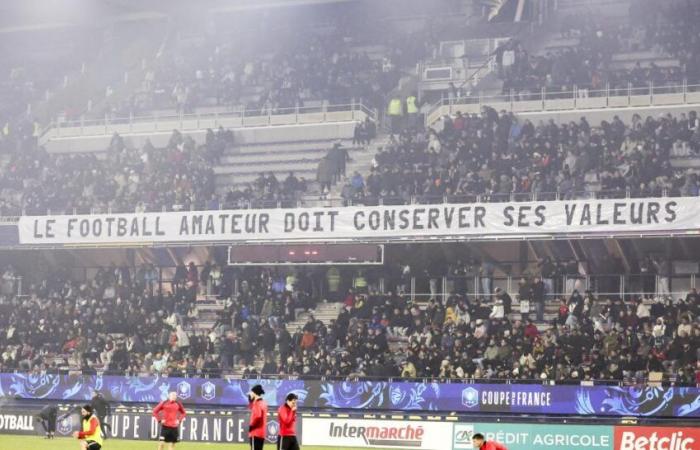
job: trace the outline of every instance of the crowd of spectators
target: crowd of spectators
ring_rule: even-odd
[[[503,93],[534,94],[539,96],[542,89],[552,92],[571,92],[575,86],[579,88],[579,95],[599,95],[607,86],[612,92],[619,90],[626,92],[629,84],[633,87],[647,87],[651,82],[656,86],[680,86],[686,79],[690,85],[700,81],[700,68],[698,64],[697,43],[700,36],[695,25],[700,14],[700,9],[697,4],[690,2],[671,2],[664,6],[644,0],[631,3],[629,23],[620,24],[603,24],[598,16],[588,15],[562,20],[562,38],[577,40],[577,45],[548,51],[542,56],[530,55],[519,40],[514,39],[501,46],[496,53],[500,76],[503,80]],[[635,63],[630,69],[614,62],[614,54],[648,51],[674,58],[670,64],[657,64],[653,62]]]
[[[0,51],[3,55],[3,68],[0,72],[0,126],[18,117],[23,117],[35,108],[56,96],[65,88],[83,75],[86,67],[91,64],[98,53],[102,42],[100,38],[94,38],[94,32],[88,29],[66,27],[59,29],[33,29],[31,38],[27,39],[22,33],[9,33],[0,45]]]
[[[540,198],[571,198],[586,192],[604,197],[672,195],[697,196],[700,191],[700,182],[694,168],[672,168],[671,158],[697,155],[700,148],[700,120],[695,112],[642,117],[636,113],[628,124],[617,117],[593,126],[583,116],[579,121],[560,124],[551,121],[534,124],[529,120],[485,107],[480,115],[445,116],[427,132],[410,127],[390,136],[389,142],[377,153],[369,174],[345,173],[348,151],[336,145],[320,163],[316,180],[324,191],[341,179],[347,180],[341,194],[347,202],[371,204],[381,198],[386,202],[408,202],[413,198],[439,202],[446,197],[455,201],[491,200],[496,201],[536,195]],[[223,152],[234,144],[233,134],[223,129],[207,131],[205,144],[197,145],[192,138],[175,131],[164,148],[156,148],[148,141],[139,149],[127,144],[116,134],[105,153],[49,154],[36,145],[32,123],[11,129],[21,137],[15,140],[5,136],[1,143],[10,154],[0,175],[3,213],[24,211],[30,214],[53,212],[145,211],[236,208],[253,201],[262,201],[272,206],[282,203],[292,205],[308,187],[308,181],[291,173],[281,181],[271,173],[263,173],[252,185],[217,194],[213,169]],[[372,138],[361,135],[364,144]]]
[[[19,293],[17,273],[10,267],[4,272],[0,292],[0,321],[3,331],[0,335],[0,371],[24,370],[64,373],[70,370],[80,370],[84,373],[111,373],[218,376],[251,364],[261,348],[269,350],[270,332],[286,334],[284,322],[293,319],[297,310],[312,307],[308,296],[301,291],[302,279],[287,291],[274,286],[275,277],[267,271],[257,271],[240,284],[238,295],[233,296],[233,277],[231,269],[208,263],[201,267],[183,263],[178,266],[169,280],[164,281],[158,268],[148,263],[136,268],[114,265],[98,269],[86,279],[78,281],[66,270],[53,272],[39,282],[23,278],[23,289]],[[196,328],[196,298],[205,294],[228,299],[226,308],[211,328]],[[273,334],[272,343],[277,345],[278,339]]]
[[[617,118],[592,126],[584,116],[577,122],[557,124],[552,120],[535,124],[512,114],[484,107],[481,115],[457,114],[453,117],[445,116],[427,131],[407,128],[391,137],[387,145],[377,153],[369,174],[356,174],[344,192],[345,201],[372,204],[383,198],[384,202],[441,201],[445,197],[453,201],[474,201],[479,195],[483,200],[500,201],[529,198],[533,193],[538,199],[571,198],[577,196],[624,197],[628,192],[634,196],[659,196],[665,192],[669,195],[698,196],[699,188],[697,173],[692,169],[673,169],[670,158],[697,155],[700,144],[700,122],[695,111],[674,116],[669,113],[654,117],[635,114],[628,124]]]
[[[671,169],[669,156],[696,153],[700,138],[696,115],[637,118],[625,125],[618,119],[592,127],[585,119],[563,125],[537,124],[488,109],[481,117],[461,116],[445,118],[426,134],[409,128],[394,136],[388,145],[378,154],[372,172],[347,174],[332,153],[320,164],[316,180],[324,192],[341,177],[347,181],[341,193],[347,202],[373,202],[380,197],[406,203],[413,197],[499,199],[522,194],[558,192],[565,197],[588,189],[619,194],[629,190],[638,195],[656,195],[664,191],[696,196],[698,189],[697,175]],[[391,51],[384,59],[373,59],[360,48],[361,37],[334,23],[333,31],[286,29],[261,52],[245,51],[246,45],[217,43],[205,37],[203,47],[177,46],[160,55],[155,66],[146,70],[141,89],[141,110],[173,106],[185,112],[213,97],[217,104],[238,104],[246,101],[240,94],[248,87],[263,87],[258,102],[250,107],[268,112],[324,99],[337,104],[351,100],[375,102],[379,108],[386,104],[383,94],[396,85],[399,65],[424,53],[431,43],[424,38],[421,45],[384,42]],[[232,134],[222,130],[208,134],[204,150],[176,132],[165,149],[156,149],[148,143],[141,149],[128,148],[115,136],[104,159],[91,155],[46,155],[34,143],[21,144],[0,175],[3,192],[0,208],[5,212],[144,210],[237,207],[259,201],[266,205],[293,204],[309,183],[291,174],[284,180],[265,173],[252,184],[216,196],[212,167],[226,146],[232,145]],[[498,51],[500,66],[506,89],[539,91],[539,87],[588,86],[594,89],[608,83],[614,88],[641,83],[678,81],[698,72],[694,44],[698,39],[694,25],[700,11],[693,3],[670,6],[658,14],[648,13],[649,1],[634,2],[631,17],[645,17],[638,28],[628,25],[602,26],[588,17],[563,24],[564,34],[580,41],[580,45],[533,59],[515,39]],[[680,60],[680,67],[639,66],[627,72],[607,70],[614,52],[655,49]],[[36,128],[20,125],[0,134],[0,148],[15,147],[12,134],[21,133],[36,137]],[[359,130],[354,140],[363,144],[365,133]]]
[[[22,296],[11,286],[3,291],[0,301],[0,321],[3,331],[0,335],[2,354],[0,365],[3,371],[20,370],[35,370],[57,372],[71,368],[93,373],[98,369],[108,372],[121,372],[135,369],[162,372],[169,360],[168,354],[179,354],[187,338],[177,318],[186,315],[194,298],[184,290],[169,295],[159,295],[159,272],[153,265],[145,265],[136,271],[114,265],[99,270],[88,279],[80,282],[73,281],[68,268],[51,273],[40,281],[23,278]]]
[[[0,370],[64,372],[70,369],[91,373],[159,374],[214,377],[235,372],[245,375],[360,376],[423,378],[554,380],[562,383],[589,380],[645,380],[650,372],[662,372],[670,381],[695,384],[700,330],[696,320],[700,311],[700,295],[693,289],[685,298],[673,300],[670,296],[599,298],[591,291],[582,291],[578,283],[560,287],[569,294],[546,297],[546,315],[537,308],[536,316],[523,305],[548,293],[553,279],[545,261],[536,268],[535,274],[521,281],[517,295],[496,288],[488,294],[467,295],[467,286],[456,284],[450,295],[433,295],[427,303],[415,302],[402,291],[379,294],[377,280],[353,281],[352,287],[335,286],[343,306],[337,318],[326,324],[310,315],[302,328],[288,329],[300,311],[310,310],[329,293],[321,293],[315,285],[319,274],[302,270],[238,269],[207,263],[202,267],[181,263],[167,282],[158,268],[148,263],[136,268],[114,265],[94,271],[88,279],[74,282],[67,269],[55,271],[38,282],[25,278],[23,296],[17,296],[16,271],[8,267],[0,287],[0,350]],[[195,298],[206,294],[224,300],[226,306],[207,327],[200,327]],[[336,275],[331,267],[328,271],[329,286]],[[479,272],[482,279],[489,273]]]
[[[213,199],[207,209],[211,209],[211,205],[216,209],[220,206],[227,209],[237,209],[253,207],[273,208],[280,207],[296,207],[301,196],[309,190],[309,182],[303,177],[298,177],[291,170],[283,180],[279,180],[273,172],[261,172],[253,182],[242,186],[229,188],[226,192]]]
[[[256,359],[264,358],[263,374],[442,378],[535,379],[560,381],[645,379],[650,372],[664,372],[668,379],[684,383],[699,383],[700,297],[693,289],[684,299],[601,298],[575,284],[554,283],[578,272],[574,262],[543,263],[534,276],[521,279],[516,296],[490,286],[494,268],[486,262],[451,266],[446,274],[455,277],[453,294],[436,295],[440,268],[429,273],[431,297],[425,306],[411,301],[404,291],[411,271],[398,270],[391,285],[405,287],[383,295],[361,275],[351,288],[339,286],[337,273],[328,276],[328,296],[321,295],[306,271],[284,273],[266,269],[233,270],[216,265],[179,264],[166,289],[159,269],[150,264],[135,268],[111,265],[78,282],[68,271],[52,271],[40,280],[23,279],[24,291],[18,296],[17,271],[8,267],[0,282],[0,369],[59,372],[69,368],[110,373],[220,376],[242,368],[244,376],[257,374]],[[671,157],[697,155],[700,148],[700,120],[695,113],[606,121],[592,126],[585,118],[565,124],[533,122],[485,107],[482,114],[445,117],[427,132],[413,126],[391,135],[389,143],[377,154],[370,174],[346,174],[347,151],[336,145],[320,163],[317,178],[323,193],[337,180],[347,179],[342,195],[347,202],[371,204],[379,201],[505,199],[535,194],[543,198],[550,192],[567,199],[594,187],[603,196],[700,195],[700,182],[693,170],[672,168]],[[249,201],[288,202],[307,189],[307,181],[291,173],[283,180],[263,172],[251,186],[216,195],[213,167],[234,141],[231,131],[210,129],[202,146],[175,130],[165,148],[131,147],[116,134],[103,154],[48,154],[37,145],[35,125],[20,122],[2,128],[0,147],[8,156],[0,172],[0,212],[44,213],[208,209],[245,206]],[[210,52],[168,52],[145,75],[140,92],[131,99],[130,111],[170,107],[185,113],[213,98],[216,105],[240,105],[268,114],[325,100],[336,104],[357,100],[379,108],[386,104],[383,95],[398,83],[400,50],[375,60],[338,34],[303,33],[255,55],[241,53],[245,45],[214,45]],[[670,8],[636,31],[624,26],[609,29],[588,21],[567,29],[581,44],[535,59],[515,40],[498,54],[505,91],[537,92],[541,89],[598,88],[695,80],[700,73],[696,25],[700,9],[690,3],[683,9]],[[614,52],[657,49],[680,61],[679,66],[610,69]],[[322,300],[343,302],[339,317],[327,324],[311,316],[303,327],[292,331],[287,325]],[[209,328],[197,328],[196,298],[205,294],[217,297],[226,305]],[[369,121],[356,129],[355,142],[368,143],[376,132]],[[651,260],[646,266],[664,279],[662,264]],[[464,281],[479,279],[470,296]],[[257,100],[243,97],[255,87]]]
[[[399,74],[396,62],[400,57],[399,49],[393,49],[380,58],[373,58],[356,43],[361,31],[353,29],[349,35],[341,30],[319,30],[301,26],[299,30],[280,28],[274,37],[261,37],[257,34],[255,40],[243,35],[224,41],[207,40],[194,48],[190,45],[180,45],[166,51],[146,73],[139,90],[132,98],[131,110],[142,110],[174,108],[181,112],[190,112],[199,106],[242,106],[248,111],[264,114],[281,112],[285,109],[309,106],[319,106],[324,100],[333,105],[361,102],[370,107],[381,107],[383,95],[394,87],[398,81]],[[249,45],[242,45],[240,40],[249,41]]]
[[[348,202],[371,204],[382,197],[385,201],[408,202],[413,198],[439,202],[446,197],[455,201],[473,201],[478,196],[495,201],[536,195],[544,200],[557,193],[562,199],[593,192],[602,197],[639,196],[679,195],[696,196],[700,190],[697,174],[693,169],[671,167],[671,158],[697,155],[700,144],[700,121],[695,112],[643,118],[636,113],[628,124],[617,118],[591,126],[584,116],[577,122],[556,124],[552,121],[535,123],[485,106],[481,115],[446,116],[426,132],[410,127],[393,136],[377,154],[369,174],[344,173],[348,155],[343,146],[335,146],[320,163],[316,180],[324,191],[341,179],[348,180],[341,193]],[[291,206],[308,187],[308,181],[291,173],[282,181],[271,173],[263,174],[251,185],[216,194],[213,168],[227,147],[234,145],[233,134],[223,129],[208,131],[205,144],[200,145],[175,130],[165,148],[156,149],[148,140],[140,149],[129,146],[116,134],[105,153],[49,154],[37,146],[31,124],[11,129],[22,138],[5,138],[2,142],[11,155],[0,174],[4,214],[20,211],[37,214],[46,212],[133,211],[216,209],[223,207],[243,207],[251,201],[262,201],[271,206],[287,201]]]
[[[116,211],[125,212],[159,211],[164,208],[168,210],[186,210],[193,207],[204,208],[214,195],[214,176],[212,167],[225,147],[232,145],[232,134],[222,129],[208,132],[206,144],[198,146],[191,137],[174,130],[165,148],[155,148],[148,139],[140,149],[129,145],[116,133],[104,153],[50,154],[37,145],[35,137],[25,135],[20,125],[9,133],[17,133],[16,140],[7,139],[14,147],[0,174],[0,184],[7,213],[23,211],[27,214],[64,213],[80,213]]]
[[[700,144],[700,121],[695,112],[643,117],[636,114],[628,124],[617,118],[592,126],[583,116],[579,121],[561,124],[540,122],[536,125],[515,115],[484,107],[481,115],[445,116],[426,132],[415,128],[406,128],[390,137],[389,142],[377,153],[369,174],[345,173],[348,151],[336,145],[320,163],[316,180],[326,192],[335,181],[347,180],[341,194],[347,202],[371,204],[381,198],[386,202],[439,201],[446,197],[455,201],[474,201],[479,195],[484,200],[498,201],[535,195],[542,199],[553,198],[556,192],[563,199],[587,193],[604,197],[668,195],[697,196],[700,190],[697,174],[691,169],[673,169],[671,158],[697,155]],[[252,184],[216,194],[213,168],[226,149],[234,145],[233,133],[223,129],[207,131],[205,143],[198,145],[189,137],[175,130],[165,148],[156,149],[148,140],[140,149],[128,146],[120,136],[114,135],[106,152],[86,154],[48,154],[37,146],[32,124],[26,123],[11,129],[0,143],[10,154],[0,175],[3,213],[88,212],[211,209],[244,207],[251,202],[262,202],[268,206],[293,205],[308,187],[308,181],[291,173],[281,181],[272,173],[263,174]],[[358,142],[365,143],[374,135],[358,127]]]
[[[593,293],[573,290],[570,296],[549,301],[560,305],[556,316],[545,322],[535,323],[530,315],[516,311],[509,294],[497,289],[492,299],[466,297],[460,293],[432,299],[424,309],[399,294],[380,295],[371,291],[365,294],[350,292],[344,301],[345,306],[338,318],[327,326],[311,319],[305,328],[301,348],[282,359],[280,374],[353,377],[357,376],[419,378],[546,380],[565,382],[599,380],[637,382],[648,378],[650,372],[660,372],[668,380],[680,383],[695,384],[700,376],[697,360],[697,348],[700,332],[697,322],[699,296],[694,289],[683,299],[676,301],[658,296],[652,304],[639,298],[626,300],[597,298]]]
[[[1,163],[0,188],[2,195],[0,209],[3,215],[59,213],[95,213],[111,211],[130,212],[159,211],[163,210],[218,209],[223,206],[242,208],[247,201],[293,200],[306,189],[306,182],[291,175],[281,184],[272,174],[256,181],[253,186],[221,194],[217,194],[213,168],[226,150],[234,145],[234,135],[229,129],[207,130],[205,142],[199,146],[191,137],[174,130],[166,146],[158,149],[148,139],[141,148],[128,144],[116,133],[105,152],[87,153],[50,154],[37,145],[33,124],[21,121],[15,126],[7,127],[0,144],[10,156]]]
[[[309,187],[309,181],[290,172],[286,178],[278,180],[274,173],[263,173],[250,184],[238,184],[224,191],[216,191],[214,169],[221,157],[235,145],[234,132],[221,128],[207,130],[204,143],[198,145],[192,137],[174,130],[165,146],[157,149],[148,138],[140,148],[114,133],[107,149],[103,152],[67,153],[49,153],[37,144],[35,124],[22,120],[12,124],[8,123],[0,133],[0,150],[8,156],[0,161],[0,215],[61,213],[72,214],[103,213],[110,211],[129,212],[195,210],[216,210],[222,208],[245,208],[252,204],[268,207],[294,206],[300,197]],[[328,153],[334,158],[337,151],[333,150]]]

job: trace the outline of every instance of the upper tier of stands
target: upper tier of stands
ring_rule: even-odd
[[[146,64],[138,86],[128,102],[96,120],[88,117],[58,123],[42,133],[22,122],[7,124],[0,145],[11,151],[2,160],[5,211],[66,211],[147,210],[219,207],[240,203],[231,199],[255,199],[261,170],[279,184],[294,171],[289,183],[307,185],[306,194],[321,193],[316,184],[322,157],[338,140],[359,162],[348,175],[349,184],[332,192],[351,202],[400,201],[460,201],[568,197],[584,195],[696,195],[695,162],[697,124],[692,112],[700,100],[694,87],[684,84],[675,89],[612,85],[601,95],[592,89],[571,91],[569,97],[516,90],[506,98],[453,98],[427,115],[427,122],[436,132],[406,131],[393,140],[381,137],[374,146],[351,144],[354,125],[368,117],[376,119],[380,135],[385,130],[382,110],[402,71],[424,57],[429,47],[459,30],[433,35],[436,25],[422,19],[390,39],[378,32],[399,22],[370,21],[359,29],[348,28],[333,12],[319,18],[312,33],[300,35],[298,26],[284,27],[277,38],[258,42],[266,51],[256,52],[254,44],[231,46],[229,40],[249,34],[255,23],[230,35],[201,33],[196,27],[172,36],[152,65]],[[619,19],[599,24],[583,13],[582,20],[567,21],[553,34],[548,28],[540,45],[550,53],[536,73],[547,79],[559,65],[609,50],[610,55],[599,60],[626,66],[642,57],[680,64],[687,76],[693,53],[678,38],[696,39],[689,20],[680,19],[681,26],[673,28],[673,18],[696,16],[696,8],[672,2],[656,20],[644,23],[644,33],[637,33]],[[172,129],[177,129],[199,167],[194,183],[184,167],[178,172],[153,166],[141,148],[170,148]],[[501,75],[520,69],[534,70],[529,55],[513,42],[499,51],[523,52]],[[207,129],[232,129],[233,140],[222,148],[206,146]],[[105,152],[117,132],[133,159],[128,161]],[[495,110],[513,111],[517,118],[475,118],[487,103]],[[298,204],[299,196],[262,195],[267,206]],[[656,82],[654,70],[632,70],[636,79]],[[65,179],[56,176],[57,170],[83,160]],[[143,176],[186,176],[164,184]],[[107,174],[105,163],[118,163],[120,174]],[[117,187],[101,187],[94,181],[114,178]],[[410,81],[404,78],[395,94],[405,94]],[[533,34],[517,37],[523,44],[537,41]],[[72,187],[57,195],[57,182],[65,182]],[[648,7],[648,2],[632,1],[632,10]],[[171,187],[169,194],[153,194],[163,187]],[[327,100],[350,101],[335,107]],[[647,167],[660,171],[652,175],[640,169]],[[34,137],[47,153],[36,150]],[[669,111],[673,115],[662,119],[657,115]],[[553,118],[555,125],[538,124]],[[453,23],[442,16],[437,23]],[[497,125],[496,135],[487,129]],[[196,151],[208,147],[205,156]]]
[[[152,135],[111,136],[108,142],[101,147],[84,146],[91,151],[75,152],[71,146],[49,146],[54,152],[48,152],[36,146],[36,141],[28,135],[5,147],[10,151],[1,163],[3,168],[0,185],[3,194],[2,215],[31,214],[74,214],[176,210],[260,207],[294,206],[303,200],[304,192],[316,193],[316,172],[320,161],[336,146],[346,144],[350,157],[364,149],[350,146],[355,121],[333,123],[274,127],[250,127],[233,132],[220,128],[199,133],[181,133],[177,131]],[[97,137],[97,143],[105,138]]]
[[[304,192],[318,196],[319,162],[337,143],[346,148],[351,159],[370,162],[346,172],[347,186],[337,189],[346,202],[363,204],[425,202],[450,202],[542,200],[601,197],[698,196],[698,147],[700,129],[696,112],[656,117],[633,114],[627,121],[615,116],[610,120],[589,123],[588,114],[570,122],[534,121],[527,115],[514,115],[485,108],[481,114],[445,117],[428,132],[408,127],[392,137],[367,146],[353,138],[358,119],[371,117],[362,110],[344,112],[348,120],[341,122],[238,128],[227,134],[222,127],[217,132],[197,131],[182,133],[159,132],[60,138],[47,142],[48,152],[40,151],[30,134],[18,139],[5,160],[2,181],[6,208],[27,213],[64,212],[165,210],[197,208],[246,207],[246,201],[258,200],[268,207],[299,205]],[[291,184],[306,187],[284,196],[258,189],[268,184],[280,187],[289,176]],[[75,152],[78,143],[84,148],[99,151]]]
[[[514,115],[486,107],[481,114],[446,116],[430,130],[424,132],[409,128],[402,130],[376,155],[374,168],[358,183],[354,182],[345,192],[348,200],[356,203],[375,204],[380,200],[397,204],[415,201],[430,203],[452,202],[602,198],[677,196],[698,196],[698,161],[699,123],[696,112],[676,116],[665,114],[656,117],[634,114],[629,122],[616,117],[598,122],[596,114],[583,114],[575,121],[558,123],[553,120],[533,122],[528,115]]]
[[[440,50],[449,53],[456,46],[469,54],[470,61],[477,61],[466,71],[464,80],[453,79],[454,83],[444,87],[442,104],[488,103],[498,109],[507,109],[515,112],[577,108],[581,109],[674,104],[687,102],[685,95],[677,96],[664,94],[692,94],[698,90],[700,80],[692,43],[699,38],[693,24],[700,11],[696,4],[682,1],[667,2],[662,5],[652,1],[635,0],[628,2],[603,2],[599,5],[561,5],[535,30],[514,35],[503,34],[489,44],[489,52],[480,55],[469,53],[487,44],[485,39],[441,43]],[[440,115],[432,107],[428,124]],[[448,58],[443,66],[455,65]]]

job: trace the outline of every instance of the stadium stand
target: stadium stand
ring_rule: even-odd
[[[549,42],[545,55],[532,57],[516,39],[500,48],[497,55],[503,83],[503,92],[530,93],[538,94],[543,89],[554,91],[571,91],[575,86],[582,91],[580,95],[597,95],[606,89],[617,90],[627,90],[629,85],[633,87],[647,86],[651,83],[655,85],[680,86],[685,80],[689,84],[697,84],[698,74],[694,56],[695,49],[687,44],[698,38],[692,24],[699,13],[696,4],[682,2],[671,2],[659,10],[657,4],[645,1],[631,2],[629,22],[602,24],[602,19],[585,16],[571,17],[562,21],[562,35],[560,41]]]
[[[164,149],[156,149],[148,140],[141,149],[127,148],[122,138],[115,134],[112,138],[108,148],[98,154],[49,154],[36,146],[36,140],[29,136],[20,139],[22,143],[6,163],[2,184],[6,202],[29,214],[62,213],[106,211],[112,208],[116,211],[158,211],[165,207],[172,210],[194,207],[204,208],[214,192],[212,165],[218,147],[227,145],[226,133],[222,130],[200,149],[201,153],[196,152],[194,141],[175,131]]]
[[[378,293],[375,282],[364,288],[349,288],[338,303],[313,295],[313,272],[246,269],[238,273],[216,264],[177,266],[166,294],[156,266],[144,264],[135,271],[114,265],[97,270],[90,278],[79,283],[57,273],[29,287],[24,295],[17,297],[16,274],[10,266],[4,273],[0,305],[3,310],[2,369],[59,372],[73,371],[114,373],[216,376],[235,373],[250,377],[258,374],[345,377],[372,377],[541,380],[576,382],[583,380],[642,381],[656,371],[675,383],[690,384],[696,383],[697,342],[700,330],[692,318],[698,316],[698,293],[693,289],[681,300],[661,294],[619,297],[600,295],[564,281],[556,265],[543,261],[533,274],[521,280],[516,295],[496,287],[492,294],[468,289],[464,275],[451,275],[456,287],[451,293],[418,300],[405,293]],[[218,307],[195,300],[203,292],[226,301]],[[453,265],[452,274],[474,271],[467,266]],[[570,293],[560,295],[546,289],[559,285]],[[478,280],[486,279],[484,264],[476,276]],[[236,278],[242,281],[235,293],[233,284]],[[363,285],[356,274],[353,285]],[[24,276],[24,283],[31,283],[32,276]]]
[[[201,29],[187,30],[164,42],[153,61],[109,72],[131,74],[115,94],[110,81],[97,75],[89,96],[43,131],[28,110],[62,81],[33,77],[18,69],[0,81],[0,95],[17,100],[0,111],[5,126],[0,136],[0,216],[52,215],[326,206],[339,198],[344,206],[700,196],[700,121],[688,93],[698,91],[697,4],[673,2],[659,14],[649,14],[650,0],[631,2],[631,17],[646,17],[639,28],[625,22],[597,22],[587,15],[563,21],[561,29],[537,43],[534,34],[506,33],[489,24],[483,36],[474,30],[435,32],[450,20],[421,18],[429,26],[387,38],[379,32],[399,26],[376,20],[351,30],[334,21],[302,34],[304,23],[245,46],[234,35],[214,38]],[[60,267],[59,257],[44,260],[48,268],[6,268],[0,289],[0,372],[162,375],[170,377],[275,376],[509,381],[643,383],[651,379],[687,386],[699,384],[700,306],[694,275],[681,288],[669,289],[673,263],[687,259],[671,253],[694,253],[693,246],[670,242],[663,252],[612,268],[605,276],[621,279],[619,289],[591,286],[578,263],[611,257],[602,236],[584,251],[568,240],[574,259],[554,256],[534,262],[521,255],[519,270],[485,259],[427,259],[419,267],[405,253],[366,271],[353,267],[233,268],[218,258],[199,266],[181,259],[176,267],[134,262],[87,268]],[[470,32],[494,45],[494,33],[504,44],[481,54],[477,64],[494,70],[503,84],[492,86],[493,76],[442,89],[449,101],[436,107],[415,99],[416,80],[442,39],[463,38]],[[626,103],[624,112],[568,107],[556,111],[518,112],[514,101],[546,100],[542,90],[583,97],[631,96],[631,88],[668,85],[666,93],[682,95],[682,109]],[[509,94],[485,103],[461,96],[466,89]],[[494,286],[495,272],[508,277],[507,285]],[[417,278],[426,284],[425,295],[416,294]]]
[[[695,111],[675,117],[669,114],[658,117],[634,115],[631,123],[625,124],[619,117],[591,126],[584,115],[576,122],[557,124],[552,120],[534,125],[529,119],[485,107],[481,116],[457,114],[454,118],[448,116],[427,131],[408,129],[392,139],[375,157],[375,165],[365,179],[362,186],[351,184],[345,192],[349,200],[358,203],[376,204],[379,198],[389,202],[409,202],[413,199],[426,202],[458,201],[463,200],[500,201],[536,198],[541,199],[595,197],[599,198],[678,196],[698,196],[697,168],[673,164],[674,159],[696,155],[698,135],[698,119]]]
[[[476,200],[486,201],[525,200],[537,195],[539,199],[594,197],[599,198],[673,196],[697,196],[699,191],[695,158],[700,131],[696,111],[676,116],[669,113],[658,117],[634,115],[628,124],[618,118],[591,126],[585,116],[577,122],[557,124],[552,120],[535,126],[531,121],[485,107],[480,117],[458,114],[453,118],[447,117],[426,132],[408,128],[379,145],[354,146],[349,140],[326,139],[287,141],[279,133],[249,144],[237,142],[233,133],[220,128],[216,133],[209,129],[201,145],[186,135],[174,131],[162,153],[147,140],[141,149],[127,147],[120,135],[114,135],[105,153],[45,154],[37,148],[28,124],[12,157],[6,161],[2,184],[6,191],[5,202],[31,213],[44,212],[49,204],[54,211],[146,210],[211,209],[240,200],[265,202],[274,207],[280,200],[295,206],[304,185],[319,179],[323,156],[332,156],[334,168],[337,164],[331,150],[339,143],[350,159],[364,152],[373,159],[369,173],[346,173],[347,183],[340,192],[347,202],[373,205],[381,199],[389,203],[429,202]],[[105,178],[105,167],[119,167],[111,185],[95,184]],[[282,197],[274,186],[283,184],[291,171],[290,185],[296,185]],[[266,183],[274,185],[253,195],[251,187],[263,188]],[[262,163],[268,168],[262,178],[257,167]],[[322,178],[336,181],[335,172]],[[74,189],[57,189],[75,183]],[[167,192],[172,198],[157,198]],[[341,135],[351,135],[348,127]]]

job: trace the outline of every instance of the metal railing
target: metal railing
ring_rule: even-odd
[[[687,79],[682,82],[662,85],[648,84],[640,87],[629,82],[626,86],[613,86],[607,85],[603,88],[595,88],[591,86],[575,86],[567,90],[550,90],[543,88],[538,91],[511,91],[505,94],[485,95],[481,94],[456,98],[446,98],[436,104],[426,116],[426,125],[430,125],[445,114],[453,114],[459,111],[469,113],[479,113],[482,105],[492,106],[496,109],[504,109],[514,112],[550,111],[554,110],[635,107],[673,105],[692,103],[700,103],[700,84],[688,84]]]
[[[626,300],[642,298],[684,298],[691,289],[697,287],[697,275],[693,274],[664,277],[653,274],[580,274],[557,276],[546,280],[546,298],[550,300],[562,298],[568,299],[575,289],[583,295],[588,290],[597,298],[616,298]],[[527,277],[527,273],[516,276],[496,276],[488,278],[477,276],[454,276],[432,277],[427,276],[413,277],[404,286],[405,290],[402,295],[406,296],[419,303],[433,299],[450,297],[456,294],[472,299],[490,300],[495,294],[495,288],[500,288],[511,295],[514,301],[518,301],[518,282],[523,277]],[[483,280],[489,279],[490,292]],[[530,314],[534,314],[534,306],[530,305]],[[393,287],[385,287],[386,290],[394,291]]]
[[[114,117],[106,116],[100,119],[88,119],[82,118],[78,120],[53,122],[42,134],[41,139],[45,141],[52,138],[64,137],[102,135],[116,133],[171,132],[174,128],[182,131],[224,127],[244,127],[286,125],[319,123],[335,121],[362,120],[366,117],[376,120],[376,112],[360,103],[353,103],[333,105],[324,104],[316,106],[271,109],[223,109],[222,111],[188,114],[183,113],[163,114],[156,112],[144,116]]]
[[[362,199],[352,199],[344,201],[347,206],[401,205],[422,204],[465,203],[494,203],[517,202],[533,202],[575,200],[616,199],[645,198],[650,197],[644,192],[627,189],[625,190],[599,190],[540,192],[523,192],[476,194],[457,194],[440,196],[434,195],[419,195],[407,197],[396,196],[366,197]],[[662,190],[661,197],[681,197],[680,193],[675,191]]]
[[[267,374],[259,373],[251,377],[245,377],[234,374],[235,371],[216,369],[211,371],[217,374],[221,378],[234,380],[238,379],[294,381],[336,381],[341,382],[348,381],[352,382],[365,381],[440,383],[477,384],[482,383],[486,384],[547,385],[620,386],[643,386],[647,384],[635,378],[619,380],[562,380],[522,379],[482,378],[418,377],[384,376],[347,376],[293,375]],[[137,374],[133,372],[112,370],[108,371],[98,370],[97,375],[136,376],[163,376],[163,374],[155,372],[141,372]],[[40,375],[53,374],[81,374],[82,370],[33,371],[29,372],[17,370],[7,373]],[[200,376],[206,378],[211,378],[212,374],[205,370],[198,370],[187,376]],[[655,384],[655,386],[676,386],[680,384],[664,381]],[[85,375],[94,376],[94,372],[86,370]]]

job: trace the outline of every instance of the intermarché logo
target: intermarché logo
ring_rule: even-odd
[[[352,426],[347,423],[343,425],[337,425],[331,422],[329,433],[331,437],[338,438],[359,438],[363,440],[366,445],[388,447],[421,447],[423,442],[424,428],[420,426],[407,425],[403,426],[389,426],[385,427],[373,426]]]

